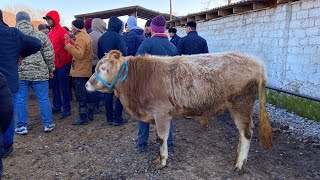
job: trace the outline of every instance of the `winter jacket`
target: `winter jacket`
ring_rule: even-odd
[[[54,64],[54,53],[51,41],[49,39],[46,34],[43,33],[34,29],[34,27],[31,22],[26,20],[22,20],[22,21],[17,22],[16,27],[18,29],[25,34],[36,38],[40,40],[42,44],[42,48],[36,53],[30,56],[26,57],[21,65],[20,64],[18,69],[19,75],[19,80],[36,81],[42,81],[49,80],[49,73],[53,73],[55,69]]]
[[[46,15],[52,18],[54,22],[54,27],[52,27],[50,32],[48,35],[48,36],[52,43],[54,50],[55,58],[54,62],[56,70],[57,69],[61,68],[65,65],[70,64],[72,60],[72,56],[64,49],[65,41],[65,34],[69,35],[69,34],[60,24],[60,19],[59,15],[57,11],[51,11],[46,14]],[[72,42],[71,39],[70,42]]]
[[[106,24],[102,19],[98,18],[94,18],[92,21],[92,32],[88,35],[90,36],[92,40],[92,44],[93,56],[92,66],[95,66],[98,62],[100,59],[98,57],[98,43],[99,39],[102,35],[102,34],[106,32]]]
[[[174,34],[170,41],[171,42],[177,47],[178,47],[178,45],[180,38],[177,34]]]
[[[191,31],[185,36],[180,39],[178,45],[178,51],[180,55],[184,54],[185,55],[197,54],[208,53],[208,48],[206,40],[204,38],[200,37],[196,31]]]
[[[140,27],[139,29],[134,29],[130,30],[127,36],[127,43],[128,53],[127,51],[128,56],[134,56],[136,53],[139,47],[145,38],[144,33],[143,35],[143,31]]]
[[[150,38],[145,39],[140,46],[137,51],[136,55],[142,55],[146,54],[164,56],[174,56],[178,54],[178,53],[177,49],[174,44],[169,41],[167,36],[164,34],[160,33],[154,35]]]
[[[98,58],[100,59],[107,53],[111,50],[117,50],[121,51],[123,56],[126,56],[127,54],[125,44],[122,36],[120,33],[123,27],[123,25],[122,21],[118,18],[114,16],[112,16],[109,21],[108,26],[108,31],[103,34],[100,38],[98,42]]]
[[[19,55],[26,57],[39,51],[42,45],[40,40],[38,39],[24,34],[15,28],[10,28],[1,21],[0,22],[0,73],[2,73],[6,79],[8,83],[10,89],[12,93],[18,92],[18,82],[19,78],[18,73],[18,69]]]
[[[9,88],[6,80],[4,76],[0,73],[0,114],[0,130],[2,130],[1,134],[6,131],[9,126],[12,119],[13,113],[13,104],[12,95]],[[1,138],[0,142],[2,142],[2,140]],[[0,137],[2,138],[1,136]]]
[[[75,42],[74,46],[69,43],[65,45],[65,49],[73,56],[73,62],[72,60],[70,75],[73,77],[90,77],[92,74],[92,58],[93,54],[92,49],[92,41],[90,37],[87,33],[85,29],[83,29],[75,35]]]

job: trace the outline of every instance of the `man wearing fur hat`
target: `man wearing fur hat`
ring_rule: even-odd
[[[75,37],[75,44],[73,45],[70,44],[70,36],[65,34],[65,48],[73,57],[70,74],[73,78],[75,85],[75,90],[78,102],[79,102],[79,109],[78,107],[80,118],[74,121],[72,125],[84,125],[88,123],[88,120],[93,120],[93,114],[92,93],[88,93],[85,88],[85,84],[89,79],[92,74],[92,58],[93,54],[92,47],[92,41],[90,37],[84,28],[84,24],[83,20],[76,19],[72,23],[72,33]]]
[[[151,24],[151,38],[148,38],[144,40],[138,49],[136,55],[142,55],[146,54],[162,56],[174,56],[178,54],[178,53],[177,49],[175,45],[169,41],[168,36],[164,33],[166,29],[166,21],[164,17],[160,15],[152,19]],[[140,152],[145,152],[147,149],[147,144],[149,133],[149,124],[145,123],[146,122],[139,121],[138,124],[138,147]],[[168,141],[168,147],[169,151],[173,151],[173,123],[171,119]]]

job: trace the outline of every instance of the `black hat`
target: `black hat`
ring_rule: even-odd
[[[174,33],[174,35],[177,31],[178,30],[174,28],[170,28],[168,31],[170,33]]]
[[[152,19],[151,19],[147,20],[147,21],[145,25],[146,26],[144,27],[151,26],[151,23]]]
[[[82,29],[84,29],[84,21],[79,19],[75,19],[77,20],[72,21],[72,26],[79,31]]]
[[[50,16],[46,16],[42,18],[45,20],[53,20]]]
[[[188,24],[185,26],[188,26],[196,28],[196,22],[194,21],[190,21],[186,23]]]
[[[39,32],[40,31],[46,29],[46,25],[44,24],[39,24],[38,27]]]

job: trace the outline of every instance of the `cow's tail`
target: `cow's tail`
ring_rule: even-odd
[[[268,113],[266,109],[266,79],[264,73],[263,76],[260,81],[259,88],[259,125],[258,130],[260,143],[263,148],[266,149],[272,147],[273,142],[273,137],[272,128],[270,124],[270,121]]]

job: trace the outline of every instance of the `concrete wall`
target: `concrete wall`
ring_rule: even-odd
[[[233,15],[226,17],[205,22],[199,22],[197,26],[198,33],[207,40],[209,48],[209,52],[239,51],[248,53],[256,56],[264,62],[266,67],[268,79],[268,85],[315,97],[320,98],[320,0],[305,0],[279,5],[275,8],[270,8],[257,11],[247,12],[243,14]],[[184,36],[186,32],[184,28],[178,27],[178,34]]]

